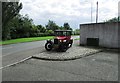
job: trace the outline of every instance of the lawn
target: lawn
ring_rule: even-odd
[[[9,40],[4,41],[0,42],[0,45],[12,44],[19,43],[27,42],[38,41],[42,40],[53,39],[53,36],[47,36],[45,37],[36,37],[26,38],[22,38]]]

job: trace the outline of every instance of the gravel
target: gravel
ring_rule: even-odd
[[[79,41],[77,40],[75,40],[73,46],[70,48],[65,52],[58,52],[54,50],[50,51],[46,51],[45,48],[43,51],[38,54],[32,56],[33,58],[45,60],[60,61],[72,60],[81,58],[87,56],[97,53],[103,51],[103,49],[91,47],[79,46],[77,45]]]

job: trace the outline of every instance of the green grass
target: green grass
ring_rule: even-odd
[[[81,38],[75,38],[77,39],[73,39],[75,40],[79,40]]]
[[[19,43],[27,42],[38,41],[50,39],[53,39],[53,36],[47,36],[45,37],[37,37],[25,38],[14,39],[10,40],[2,41],[1,40],[0,45],[12,44]]]

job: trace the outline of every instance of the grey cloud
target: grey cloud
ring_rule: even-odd
[[[52,20],[56,22],[59,26],[62,26],[64,22],[68,22],[69,23],[71,27],[76,28],[80,27],[79,26],[79,24],[84,23],[89,23],[91,20],[90,13],[91,15],[91,6],[90,2],[92,1],[86,0],[80,0],[78,4],[76,6],[76,3],[72,4],[69,5],[69,2],[67,6],[64,4],[55,2],[47,5],[47,3],[41,3],[45,1],[44,0],[40,1],[38,0],[34,1],[36,0],[31,0],[29,1],[27,3],[27,1],[23,3],[24,8],[23,9],[21,13],[21,14],[25,14],[25,13],[29,14],[30,18],[32,18],[33,19],[35,24],[40,24],[44,25],[47,24],[48,20]],[[99,18],[100,22],[103,18],[103,16],[108,15],[108,13],[111,13],[111,10],[110,9],[106,7],[107,8],[99,8]],[[96,8],[97,7],[93,6],[93,21],[95,21]],[[60,12],[58,9],[58,13],[56,10],[55,12],[56,8],[61,9]],[[106,1],[101,0],[104,2]],[[35,9],[36,8],[38,9]],[[62,10],[64,11],[61,11]]]

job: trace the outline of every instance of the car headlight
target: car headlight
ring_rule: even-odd
[[[62,42],[62,40],[59,41]]]
[[[68,40],[63,40],[63,42],[66,42]]]
[[[68,40],[60,40],[60,42],[66,42]]]

